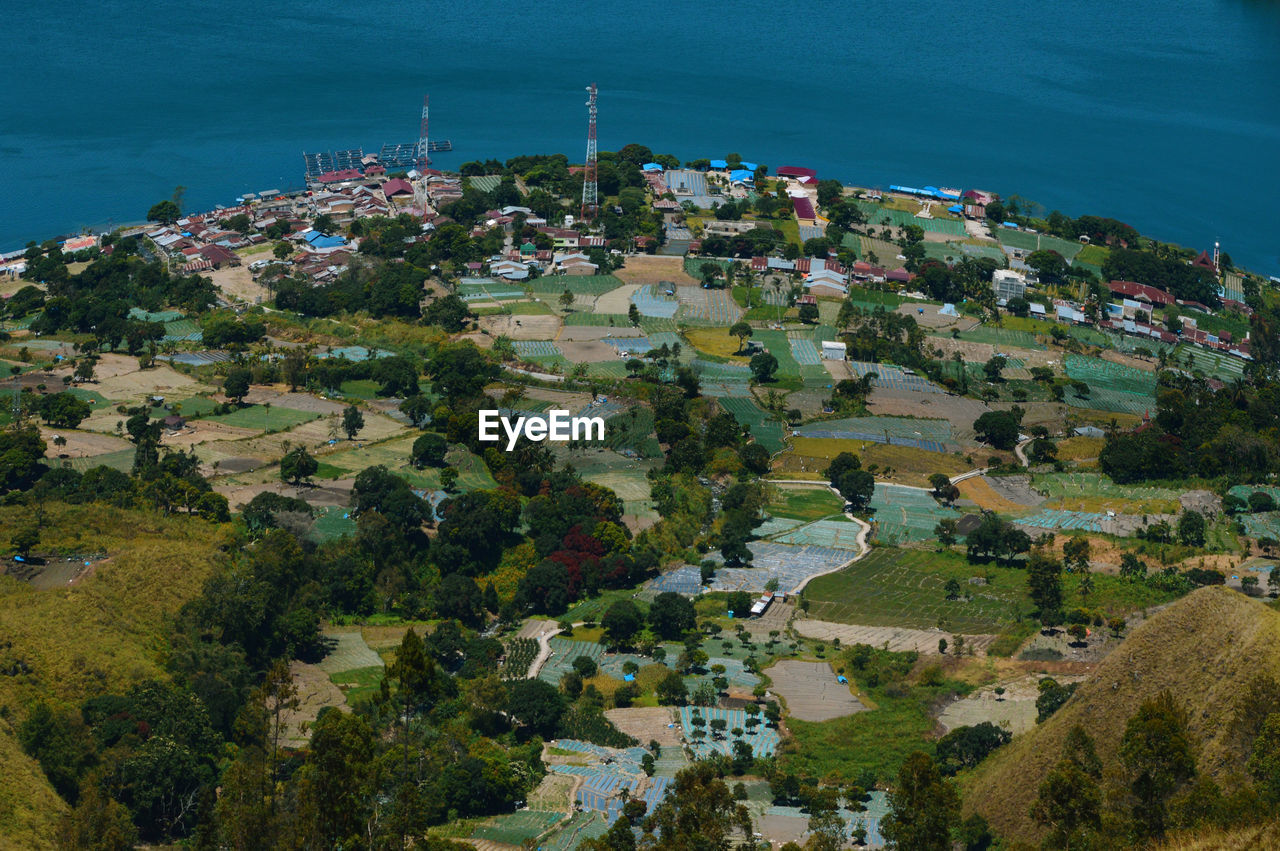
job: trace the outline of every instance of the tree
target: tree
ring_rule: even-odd
[[[959,580],[954,577],[948,579],[944,586],[945,596],[947,600],[956,600],[960,597],[962,589]]]
[[[39,410],[41,417],[52,426],[60,428],[75,428],[92,413],[92,409],[87,402],[74,396],[69,391],[45,396],[40,399]]]
[[[956,542],[957,536],[958,521],[953,518],[942,518],[934,528],[934,534],[937,536],[939,543],[946,547],[950,547]]]
[[[874,494],[875,484],[874,476],[870,472],[860,470],[849,470],[841,474],[832,484],[846,501],[856,509],[864,508]]]
[[[807,303],[799,305],[798,317],[802,323],[809,324],[813,324],[817,322],[819,318],[819,309],[817,305],[813,303]]]
[[[988,381],[993,382],[998,382],[1002,380],[1001,374],[1007,363],[1007,358],[1001,355],[995,355],[984,363],[983,369]]]
[[[637,606],[631,600],[623,599],[612,604],[601,619],[601,625],[610,647],[627,647],[643,627],[643,618]]]
[[[910,754],[903,763],[895,784],[888,793],[889,813],[882,819],[881,833],[891,846],[902,851],[949,851],[951,847],[951,832],[959,819],[959,800],[956,791],[941,775],[932,757],[923,752],[917,751]]]
[[[501,368],[469,341],[441,345],[427,363],[426,373],[433,381],[432,390],[451,402],[461,399],[477,396],[485,386],[499,376]]]
[[[273,247],[273,255],[278,259],[283,260],[287,258],[292,251],[288,243],[284,242],[277,242]]]
[[[181,211],[178,205],[172,200],[164,200],[152,206],[149,210],[146,217],[148,221],[153,221],[168,225],[177,221],[181,216]]]
[[[1251,755],[1247,766],[1250,774],[1257,783],[1261,797],[1273,807],[1280,805],[1280,712],[1272,712],[1266,716],[1261,729],[1253,742]]]
[[[1008,450],[1013,448],[1017,441],[1019,429],[1019,418],[1010,412],[1004,411],[988,411],[977,418],[974,422],[973,427],[978,439],[989,444],[998,449]]]
[[[1033,269],[1041,280],[1050,281],[1060,281],[1066,274],[1069,267],[1061,254],[1051,249],[1040,249],[1031,253],[1026,260],[1027,265]]]
[[[224,383],[224,394],[238,405],[242,403],[249,390],[252,377],[250,370],[243,367],[234,367],[229,370]]]
[[[555,686],[538,679],[522,679],[512,681],[508,686],[507,710],[522,727],[545,738],[551,738],[567,706],[564,698]]]
[[[963,769],[975,767],[992,752],[1010,741],[1012,737],[1010,733],[989,722],[982,722],[976,725],[958,727],[945,735],[938,741],[936,748],[940,769],[944,774],[952,775]]]
[[[641,316],[637,306],[633,303],[628,306],[628,320],[632,326],[637,326],[640,322]]]
[[[1042,723],[1054,714],[1070,697],[1074,692],[1077,686],[1075,683],[1063,686],[1051,677],[1042,677],[1038,684],[1038,695],[1036,700],[1037,716],[1037,723]]]
[[[1199,511],[1187,510],[1180,515],[1177,526],[1178,539],[1185,545],[1198,547],[1203,545],[1205,541],[1206,523],[1204,516]]]
[[[11,428],[0,430],[0,487],[3,491],[28,490],[48,468],[44,465],[43,460],[47,446],[41,437],[38,428],[29,425],[21,428]]]
[[[441,470],[440,477],[441,488],[447,493],[452,492],[459,477],[459,471],[451,465]]]
[[[1064,543],[1063,550],[1063,567],[1068,572],[1083,572],[1088,570],[1091,550],[1089,539],[1083,536],[1073,536]]]
[[[696,612],[692,602],[676,592],[663,592],[656,597],[650,607],[648,615],[648,623],[654,634],[665,640],[679,639],[684,633],[694,628],[696,624]]]
[[[423,428],[430,422],[433,409],[433,402],[424,394],[419,393],[409,396],[400,406],[400,410],[416,428]]]
[[[416,439],[411,450],[411,461],[416,468],[421,469],[425,467],[444,467],[446,463],[446,455],[448,448],[448,442],[443,436],[434,432],[426,432]]]
[[[353,440],[356,435],[364,426],[364,418],[360,409],[354,405],[350,405],[343,410],[342,419],[342,427],[348,438]]]
[[[1089,847],[1093,835],[1100,829],[1103,797],[1100,786],[1101,766],[1090,738],[1081,726],[1076,725],[1067,734],[1061,760],[1047,773],[1031,810],[1031,816],[1036,822],[1049,829],[1046,846],[1056,848]]]
[[[739,341],[739,346],[738,351],[741,352],[746,340],[753,336],[753,330],[751,325],[745,320],[740,320],[731,326],[729,330],[730,335],[738,337]]]
[[[671,671],[655,686],[655,693],[661,705],[673,705],[682,704],[687,698],[687,689],[683,677],[675,671]]]
[[[1063,597],[1061,573],[1063,565],[1058,560],[1043,552],[1034,552],[1027,563],[1027,574],[1028,590],[1032,600],[1037,607],[1039,617],[1042,623],[1051,626],[1061,622]]]
[[[1144,840],[1163,836],[1167,825],[1169,803],[1175,793],[1196,776],[1196,762],[1188,729],[1187,716],[1170,692],[1165,691],[1143,703],[1127,723],[1119,752],[1134,800],[1131,811],[1134,833]]]
[[[1029,445],[1027,454],[1029,461],[1033,464],[1044,464],[1053,462],[1056,458],[1057,454],[1057,447],[1053,442],[1045,438],[1037,437]]]
[[[563,310],[569,311],[575,300],[575,295],[571,289],[566,288],[559,297],[559,302]]]
[[[280,463],[280,473],[282,481],[295,485],[315,475],[318,469],[318,462],[307,451],[305,447],[299,446],[284,454]]]
[[[766,351],[755,354],[749,361],[749,367],[755,379],[761,383],[767,383],[773,380],[774,374],[777,370],[779,365],[776,357]]]

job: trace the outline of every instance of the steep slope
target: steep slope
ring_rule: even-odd
[[[7,576],[0,576],[0,672],[0,774],[0,849],[52,847],[56,824],[66,808],[37,765],[21,749],[15,735],[31,704],[40,701],[71,708],[90,696],[123,689],[144,678],[166,676],[161,663],[169,620],[183,604],[197,595],[233,541],[228,527],[217,527],[193,518],[165,518],[153,512],[123,510],[100,505],[70,506],[54,503],[46,504],[38,553],[106,553],[107,557],[74,584],[43,591]],[[29,522],[31,510],[23,506],[0,507],[0,541],[7,541],[15,529]]]
[[[1220,586],[1200,589],[1146,621],[1100,664],[1096,672],[1053,717],[997,752],[965,782],[965,809],[981,812],[1006,839],[1039,840],[1040,832],[1028,812],[1047,771],[1060,759],[1067,730],[1079,723],[1093,737],[1106,772],[1118,766],[1116,755],[1126,723],[1142,702],[1167,689],[1187,708],[1200,771],[1219,778],[1231,772],[1242,773],[1249,745],[1233,721],[1252,681],[1265,673],[1280,680],[1280,614],[1263,604]]]

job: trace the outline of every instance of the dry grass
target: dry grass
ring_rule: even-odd
[[[984,510],[989,510],[1007,514],[1018,514],[1027,512],[1027,507],[1007,499],[998,493],[984,480],[980,476],[960,482],[957,486],[963,498],[971,500]]]
[[[1105,438],[1099,438],[1078,436],[1065,439],[1057,443],[1057,456],[1059,460],[1068,461],[1079,461],[1097,459],[1105,443]]]
[[[165,518],[149,512],[118,510],[97,505],[71,506],[48,504],[39,552],[84,553],[105,550],[109,557],[73,586],[41,592],[15,579],[0,576],[0,633],[9,644],[1,653],[24,661],[34,672],[29,676],[0,678],[0,704],[10,721],[0,723],[0,768],[6,779],[0,786],[0,836],[20,847],[41,847],[50,835],[63,806],[34,765],[17,751],[9,724],[17,724],[35,699],[71,706],[90,696],[123,689],[146,677],[164,677],[161,661],[168,621],[184,603],[195,597],[223,557],[219,549],[232,545],[229,529],[186,518]],[[29,508],[0,507],[0,539],[6,540],[18,525],[28,522]]]
[[[663,281],[670,281],[678,284],[699,285],[700,281],[695,279],[684,271],[683,257],[672,257],[653,255],[627,257],[625,266],[613,272],[616,277],[627,283],[657,283]]]
[[[964,797],[967,808],[984,814],[997,832],[1008,840],[1037,841],[1042,833],[1029,818],[1029,808],[1046,773],[1061,756],[1064,738],[1072,726],[1080,724],[1090,731],[1106,773],[1118,767],[1117,753],[1125,724],[1142,702],[1167,689],[1189,711],[1189,732],[1197,746],[1199,771],[1219,779],[1244,772],[1250,742],[1242,741],[1233,723],[1239,702],[1249,683],[1258,675],[1280,676],[1280,613],[1225,587],[1208,587],[1198,590],[1147,620],[1099,665],[1093,677],[1081,685],[1075,696],[1049,720],[997,752],[968,779]]]
[[[740,341],[738,337],[729,334],[727,326],[719,328],[699,328],[686,330],[684,335],[694,347],[705,353],[719,357],[728,358],[731,362],[744,364],[749,362],[749,357],[744,355],[738,355]]]
[[[962,458],[949,454],[938,453],[916,448],[883,444],[870,444],[859,453],[865,469],[874,464],[880,468],[875,472],[877,480],[920,487],[929,486],[928,476],[940,472],[952,477],[973,468]]]

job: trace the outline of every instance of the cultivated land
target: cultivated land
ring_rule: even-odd
[[[1,353],[20,387],[46,395],[66,387],[91,410],[76,427],[40,424],[49,463],[82,473],[98,465],[131,473],[136,451],[125,423],[139,406],[166,422],[160,450],[187,450],[234,513],[265,492],[305,500],[317,517],[293,519],[313,545],[368,532],[351,505],[357,477],[383,466],[433,505],[458,494],[498,490],[519,511],[517,472],[467,447],[466,425],[431,424],[449,439],[443,467],[413,465],[410,456],[421,435],[373,365],[325,388],[318,378],[291,389],[271,367],[297,344],[356,363],[388,354],[412,359],[435,419],[454,414],[421,370],[444,340],[467,340],[505,360],[485,391],[494,404],[534,413],[556,407],[610,418],[608,447],[551,447],[555,461],[617,496],[628,533],[609,547],[655,546],[661,572],[627,588],[593,573],[604,549],[565,556],[578,598],[547,620],[478,614],[507,653],[500,675],[561,685],[582,656],[600,668],[584,680],[601,695],[615,730],[661,749],[652,778],[639,768],[640,749],[592,744],[604,733],[587,724],[543,750],[554,770],[528,796],[529,809],[432,828],[482,848],[571,847],[617,818],[620,788],[654,807],[689,760],[743,741],[807,776],[891,785],[907,752],[932,746],[939,731],[991,720],[1015,733],[1014,743],[962,778],[967,808],[982,812],[1007,837],[1039,839],[1026,816],[1031,796],[1059,751],[1068,719],[1096,723],[1104,762],[1113,768],[1119,732],[1140,698],[1168,686],[1192,709],[1205,772],[1221,778],[1243,772],[1240,742],[1229,742],[1227,710],[1250,673],[1274,672],[1275,612],[1222,587],[1185,594],[1161,584],[1162,570],[1206,570],[1242,590],[1241,575],[1266,583],[1280,512],[1262,508],[1227,517],[1220,481],[1119,484],[1105,473],[1104,448],[1157,413],[1157,353],[1226,383],[1245,375],[1242,358],[1187,342],[1137,351],[1146,342],[1116,332],[985,311],[976,297],[951,310],[882,282],[850,285],[849,307],[886,310],[927,330],[917,356],[884,347],[881,330],[841,337],[842,299],[823,297],[802,314],[803,274],[750,272],[744,260],[604,252],[606,274],[577,276],[549,266],[525,281],[482,279],[446,259],[427,302],[454,292],[479,314],[451,334],[410,321],[340,313],[324,318],[252,307],[274,296],[245,266],[212,271],[213,286],[268,325],[271,337],[251,344],[209,348],[200,339],[210,317],[177,310],[162,314],[164,363],[111,351],[98,356],[92,379],[71,381],[88,335],[32,333],[33,316],[12,317]],[[3,717],[20,720],[36,697],[74,708],[85,696],[163,674],[164,624],[232,551],[252,552],[249,534],[233,546],[232,527],[92,504],[72,507],[51,498],[34,559],[6,558],[0,592],[0,660],[33,665],[36,675],[0,679]],[[326,706],[348,711],[377,695],[406,631],[434,632],[440,569],[430,554],[414,564],[429,599],[411,622],[394,613],[413,593],[386,569],[399,555],[379,554],[379,571],[351,593],[381,600],[323,626],[330,648],[319,662],[291,664],[301,706],[285,718],[287,745],[305,748],[311,724]],[[1012,250],[1048,245],[1099,270],[1112,249],[1006,229],[997,245],[982,226],[893,195],[882,205],[859,199],[880,236],[846,236],[847,257],[901,270],[906,225],[925,229],[925,257],[955,263],[963,256],[1010,262]],[[1087,566],[1063,579],[1063,614],[1092,631],[1084,642],[1038,629],[1022,552],[1008,563],[962,554],[965,535],[989,513],[1017,523],[1060,559],[1071,541],[1088,541]],[[0,834],[28,848],[49,845],[64,804],[16,741],[14,720],[0,726]],[[706,664],[683,659],[681,644],[643,641],[615,653],[602,645],[601,617],[622,600],[647,609],[662,590],[695,598]],[[751,565],[722,565],[729,488],[756,477],[743,469],[750,443],[766,449],[763,508],[747,544]],[[526,572],[563,541],[530,540],[475,577],[477,590],[492,584],[500,607],[513,602]],[[853,453],[877,483],[868,505],[850,506],[828,486],[824,471],[841,453]],[[861,687],[847,651],[856,644],[917,656],[894,681]],[[769,807],[766,784],[752,780],[748,799],[771,838],[802,836],[807,821],[799,808]],[[690,398],[689,374],[700,381],[687,434],[711,447],[700,461],[680,460],[680,404],[658,386],[675,384]],[[1049,723],[1035,725],[1037,684],[1047,671],[1081,690]],[[1018,452],[978,439],[974,421],[1018,406]],[[776,590],[791,594],[758,617],[728,616],[731,592]],[[742,214],[795,247],[825,232],[748,211]],[[319,462],[310,482],[280,482],[282,456],[302,446]],[[724,412],[749,433],[715,453],[708,420]],[[764,692],[782,699],[781,722],[742,731]],[[1195,509],[1209,522],[1204,544],[1177,541],[1178,520]],[[30,505],[0,507],[0,542],[28,523]],[[871,360],[821,360],[821,342],[843,338]],[[690,694],[681,707],[663,705],[658,685],[675,670]],[[227,375],[243,362],[254,382],[240,403],[226,398]],[[1201,326],[1239,335],[1249,324],[1236,317],[1201,315]],[[676,214],[670,224],[703,239],[710,217]],[[690,473],[686,494],[654,487],[682,463]],[[778,362],[769,380],[752,375],[752,355],[762,347]],[[1044,434],[1057,458],[1033,464],[1029,436]],[[937,473],[957,481],[954,505],[930,493]],[[1032,299],[1075,298],[1074,284],[1038,286]],[[1119,576],[1124,557],[1136,554],[1151,580]],[[1105,636],[1105,620],[1118,617],[1135,630],[1128,640]],[[348,405],[362,412],[363,426],[350,438],[340,424]],[[1157,521],[1171,524],[1170,541],[1135,540]],[[939,523],[961,523],[955,546],[939,544]],[[695,715],[725,722],[719,735],[702,736]],[[1007,358],[1001,378],[989,378],[982,365],[997,354]],[[728,330],[740,318],[750,324],[752,350]],[[1080,425],[1097,425],[1111,436],[1072,436]],[[443,535],[437,516],[421,528],[425,540]],[[680,515],[704,495],[711,514]],[[703,286],[704,262],[728,278]],[[534,521],[518,518],[511,538],[519,540]],[[240,252],[245,259],[268,256],[262,245]],[[645,353],[680,346],[666,361]],[[578,594],[578,582],[605,589]]]

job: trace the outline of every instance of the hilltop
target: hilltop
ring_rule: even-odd
[[[1045,775],[1061,756],[1067,731],[1079,723],[1093,736],[1105,775],[1118,766],[1117,753],[1126,722],[1144,701],[1167,689],[1186,705],[1200,771],[1218,779],[1243,772],[1250,744],[1233,723],[1253,680],[1260,675],[1280,676],[1280,615],[1266,605],[1220,586],[1199,589],[1146,621],[1100,664],[1094,676],[1080,686],[1074,697],[1046,722],[1018,738],[981,766],[966,786],[965,805],[987,817],[999,834],[1009,839],[1039,839],[1040,832],[1028,813]]]

